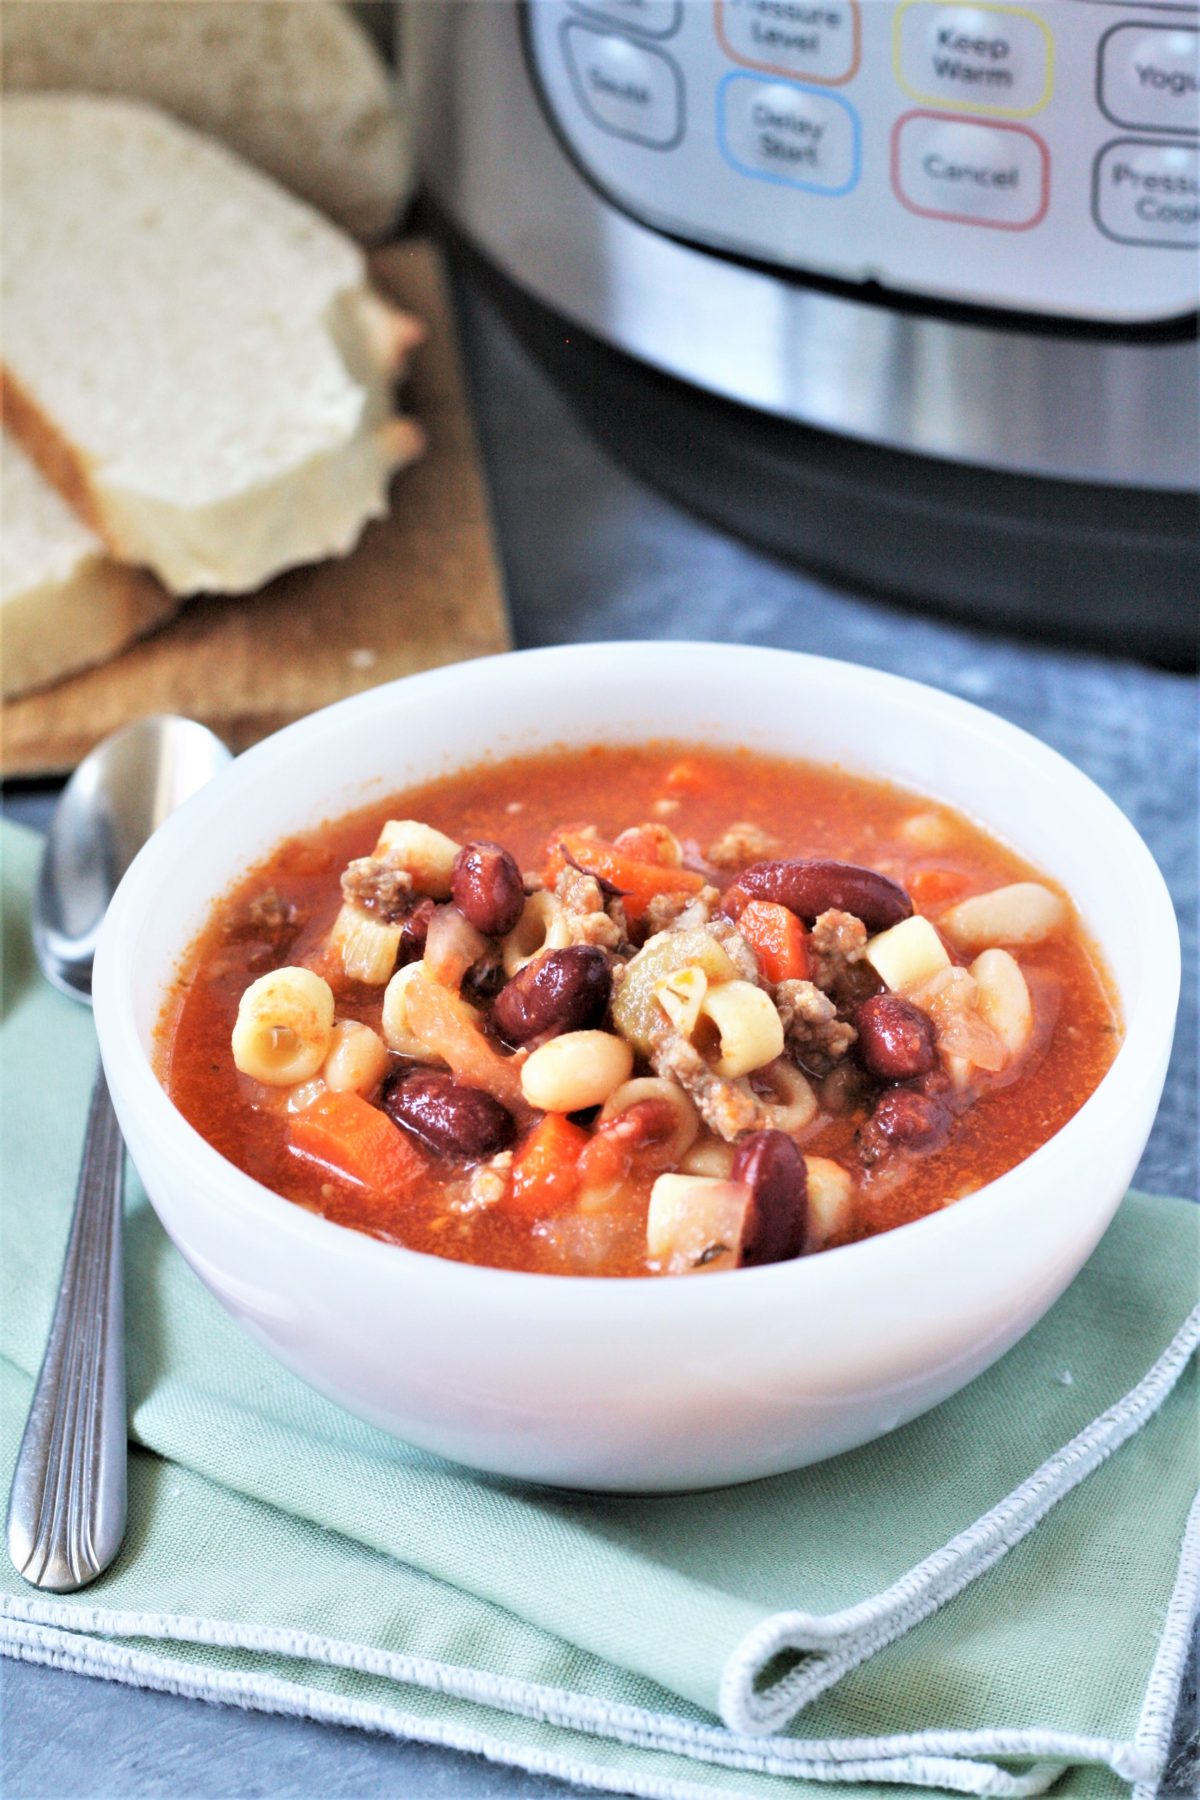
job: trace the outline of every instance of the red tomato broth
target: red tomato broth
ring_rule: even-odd
[[[874,868],[905,885],[919,871],[940,871],[946,880],[928,880],[930,916],[969,895],[1030,878],[1062,892],[1007,847],[951,809],[845,770],[737,751],[652,743],[644,748],[565,750],[475,767],[392,796],[278,845],[223,896],[188,953],[159,1025],[157,1064],[165,1087],[182,1114],[221,1154],[280,1195],[342,1224],[442,1257],[505,1268],[625,1276],[646,1275],[645,1212],[649,1179],[620,1217],[583,1215],[559,1205],[542,1221],[515,1205],[459,1214],[446,1206],[459,1175],[406,1198],[370,1193],[295,1155],[288,1146],[286,1111],[234,1068],[229,1042],[242,991],[279,960],[316,966],[340,904],[339,873],[352,858],[368,854],[385,818],[419,818],[463,843],[484,838],[504,844],[525,870],[539,867],[553,832],[585,821],[609,842],[627,827],[653,820],[706,847],[737,821],[753,821],[778,839],[782,856],[829,856]],[[865,1237],[915,1220],[995,1179],[1059,1130],[1093,1091],[1117,1052],[1121,1030],[1111,985],[1096,951],[1076,923],[1019,956],[1034,1002],[1034,1040],[1010,1080],[989,1085],[956,1120],[949,1141],[939,1150],[905,1159],[902,1175],[864,1175],[855,1156],[855,1136],[863,1115],[823,1115],[819,1128],[804,1135],[803,1151],[845,1163],[858,1179],[852,1237]],[[235,928],[251,899],[268,886],[303,916],[284,957],[264,962],[260,940]],[[379,1026],[380,989],[338,984],[337,1016]],[[933,851],[912,845],[899,829],[915,813],[934,815],[949,827],[948,841]]]

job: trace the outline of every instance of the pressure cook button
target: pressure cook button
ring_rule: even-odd
[[[995,115],[1026,116],[1040,110],[1049,101],[1052,82],[1053,40],[1044,22],[1033,13],[1005,6],[949,5],[942,0],[904,0],[894,19],[894,55],[898,80],[914,97],[924,102]]]
[[[1100,230],[1118,242],[1149,247],[1194,249],[1200,245],[1200,149],[1176,142],[1116,141],[1104,147],[1095,161],[1093,183],[1093,212]]]
[[[682,139],[684,124],[683,78],[674,62],[663,52],[612,33],[601,31],[572,21],[563,27],[564,54],[579,102],[592,121],[607,132],[656,149],[670,149]]]
[[[682,0],[570,0],[571,7],[582,13],[603,18],[610,22],[645,35],[660,38],[670,36],[678,29],[682,16]]]
[[[1047,210],[1049,193],[1049,158],[1044,144],[1033,132],[1014,125],[987,124],[926,113],[911,113],[900,119],[894,129],[892,148],[892,182],[897,195],[910,210],[933,218],[1010,230],[1028,229],[1040,222]]]
[[[856,184],[859,173],[859,122],[856,112],[839,96],[782,81],[770,82],[748,75],[732,74],[724,78],[718,90],[718,136],[725,158],[740,172],[831,195],[845,194]]]
[[[841,84],[856,72],[860,58],[861,21],[858,0],[717,0],[715,17],[718,37],[727,55],[739,63],[768,72],[822,83]]]
[[[1168,130],[1194,134],[1200,131],[1200,30],[1193,27],[1127,23],[1112,27],[1100,42],[1099,92],[1102,109],[1117,124],[1151,130]]]

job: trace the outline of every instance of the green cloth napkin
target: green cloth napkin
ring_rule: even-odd
[[[54,1599],[25,1586],[0,1558],[0,1650],[117,1680],[413,1736],[616,1791],[662,1796],[815,1794],[836,1779],[863,1795],[894,1793],[896,1783],[992,1794],[1119,1795],[1130,1781],[1148,1796],[1161,1769],[1200,1572],[1197,1532],[1180,1552],[1200,1469],[1193,1357],[1200,1213],[1183,1203],[1130,1195],[1086,1270],[1038,1328],[960,1396],[881,1441],[816,1468],[719,1493],[648,1499],[565,1495],[480,1476],[386,1437],[312,1393],[239,1332],[174,1252],[132,1174],[126,1202],[131,1456],[129,1534],[115,1566],[82,1594]],[[28,943],[28,908],[38,840],[10,826],[2,837],[5,915],[0,1100],[4,1148],[0,1443],[5,1490],[53,1307],[96,1052],[91,1019],[39,979]]]

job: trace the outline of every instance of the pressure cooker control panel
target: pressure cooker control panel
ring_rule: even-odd
[[[1040,4],[961,4],[953,0],[529,0],[529,50],[548,110],[572,154],[596,185],[636,219],[679,237],[763,262],[935,298],[1110,323],[1142,323],[1174,318],[1196,309],[1200,283],[1200,6],[1113,0],[1045,0]]]

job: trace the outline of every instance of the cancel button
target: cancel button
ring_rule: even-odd
[[[1048,196],[1048,155],[1039,137],[1023,128],[981,124],[975,121],[912,113],[898,122],[893,138],[893,184],[899,197],[912,211],[957,222],[1020,230],[1036,224],[1045,213]]]

